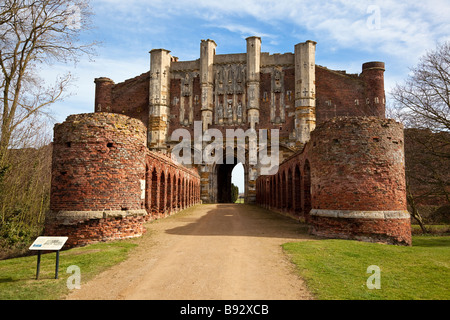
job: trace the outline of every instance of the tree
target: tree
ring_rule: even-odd
[[[405,130],[405,148],[407,199],[411,214],[418,222],[424,232],[426,233],[425,222],[421,214],[422,209],[428,207],[428,209],[436,206],[444,207],[449,204],[450,171],[448,169],[450,166],[450,161],[447,157],[438,156],[430,150],[439,149],[441,153],[450,153],[450,145],[442,145],[441,141],[449,138],[450,133],[446,132],[433,132],[427,129],[409,128]]]
[[[429,129],[433,131],[450,131],[450,42],[445,43],[437,46],[436,50],[429,52],[420,59],[418,66],[412,69],[411,74],[404,84],[396,86],[392,93],[395,103],[395,107],[399,116],[406,126],[416,128]],[[450,157],[449,153],[442,156]]]
[[[424,232],[426,231],[418,204],[423,203],[429,203],[431,199],[437,203],[450,202],[450,178],[449,174],[450,158],[450,42],[446,42],[423,56],[416,67],[411,70],[411,74],[403,84],[396,86],[392,92],[392,96],[394,100],[393,116],[397,118],[405,124],[405,145],[406,167],[407,197],[412,216],[418,221]]]
[[[66,90],[73,77],[68,73],[56,79],[54,85],[44,86],[38,75],[39,69],[57,62],[76,62],[80,56],[93,54],[94,43],[84,44],[80,42],[80,33],[89,27],[89,20],[90,14],[88,2],[84,0],[3,0],[0,6],[0,67],[1,113],[0,152],[0,169],[4,170],[7,162],[8,149],[16,129],[25,124],[34,116],[45,112],[45,108],[55,102],[64,98]]]
[[[238,200],[239,194],[239,190],[238,186],[237,186],[233,184],[232,183],[231,190],[231,202],[234,203]]]
[[[87,0],[0,0],[0,149],[0,259],[6,256],[13,256],[20,251],[26,250],[31,238],[37,236],[42,230],[45,214],[49,206],[51,171],[51,149],[49,133],[47,108],[53,103],[64,98],[72,79],[70,72],[55,79],[54,85],[46,85],[39,75],[41,70],[55,63],[76,63],[81,56],[92,56],[95,43],[81,43],[80,39],[81,33],[89,27],[90,12]]]

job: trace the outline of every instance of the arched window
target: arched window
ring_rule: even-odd
[[[287,205],[286,198],[287,194],[286,181],[286,174],[284,170],[281,175],[280,187],[281,191],[281,206],[279,206],[283,209],[286,208],[286,203]]]
[[[301,174],[300,169],[298,165],[296,165],[294,171],[294,209],[296,213],[296,214],[300,214],[301,210],[301,196],[302,192],[301,181]]]
[[[159,212],[164,214],[166,209],[166,181],[164,171],[161,172],[160,181],[160,195]]]
[[[304,167],[304,177],[303,182],[304,182],[303,186],[304,196],[304,202],[303,213],[306,220],[309,219],[309,214],[312,207],[311,206],[311,174],[310,165],[308,160],[306,160]]]
[[[169,213],[172,211],[172,205],[173,201],[172,200],[174,192],[173,191],[172,181],[172,177],[169,172],[167,180],[167,201],[166,206]]]
[[[182,202],[182,182],[181,177],[178,177],[177,195],[177,206],[178,210],[182,210],[183,209]]]
[[[151,203],[152,215],[157,214],[159,205],[159,201],[158,194],[159,196],[158,184],[159,186],[158,179],[158,175],[155,167],[152,172],[151,179]]]
[[[287,198],[287,209],[290,210],[293,208],[293,183],[292,172],[290,168],[289,167],[287,174],[287,188],[286,192]]]

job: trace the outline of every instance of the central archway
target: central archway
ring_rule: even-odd
[[[231,193],[232,185],[232,172],[236,164],[229,164],[223,163],[225,164],[217,164],[217,183],[218,187],[217,192],[217,203],[231,203],[232,201]]]
[[[244,190],[247,191],[247,174],[246,167],[245,163],[241,161],[234,155],[224,155],[222,163],[216,163],[215,165],[213,177],[215,178],[213,183],[215,186],[215,198],[217,203],[232,203],[232,176],[233,170],[238,164],[242,164],[244,171]]]

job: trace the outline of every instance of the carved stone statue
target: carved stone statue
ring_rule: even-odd
[[[217,116],[218,120],[222,119],[223,117],[223,105],[219,103],[216,111],[217,112]]]
[[[242,117],[242,104],[240,101],[237,107],[237,117],[240,118]]]

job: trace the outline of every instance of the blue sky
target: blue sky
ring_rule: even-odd
[[[317,41],[316,63],[331,69],[346,70],[350,73],[360,73],[362,64],[369,61],[384,61],[386,65],[386,89],[389,102],[389,92],[396,82],[401,82],[407,77],[409,70],[427,50],[434,49],[437,43],[450,40],[450,0],[410,1],[377,0],[369,1],[351,1],[249,0],[146,0],[92,0],[93,18],[93,29],[82,37],[87,40],[94,39],[102,42],[93,61],[81,57],[77,66],[56,65],[44,71],[44,78],[51,82],[57,74],[70,70],[77,79],[71,88],[71,97],[50,107],[57,122],[62,122],[69,114],[94,112],[94,78],[103,76],[111,78],[117,83],[136,76],[149,70],[149,50],[156,48],[165,48],[181,60],[193,60],[199,57],[201,39],[213,39],[217,44],[217,54],[240,53],[246,50],[245,37],[259,35],[262,39],[262,51],[272,53],[293,52],[295,44],[309,40]]]

